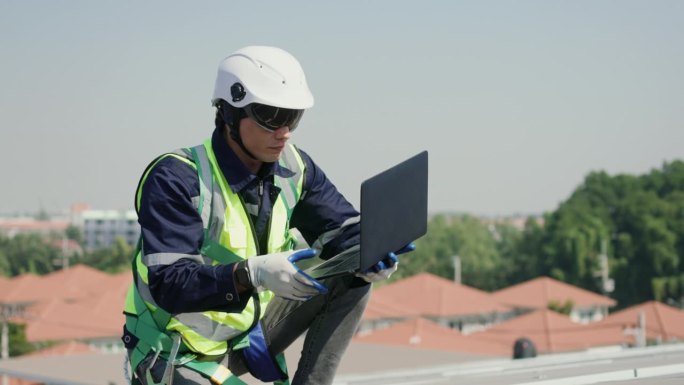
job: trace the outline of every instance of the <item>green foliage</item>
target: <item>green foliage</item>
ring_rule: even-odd
[[[541,260],[531,256],[528,260],[537,262],[537,275],[547,275],[599,293],[602,288],[599,282],[601,243],[606,241],[611,277],[616,281],[614,296],[622,307],[652,299],[669,300],[679,300],[684,294],[680,278],[683,273],[681,259],[684,255],[684,162],[677,161],[664,164],[662,170],[655,170],[644,176],[618,175],[612,177],[603,172],[591,172],[585,180],[556,211],[546,216],[546,223],[541,237],[524,237],[526,241],[531,240],[530,245],[521,245],[520,254],[531,255],[544,256]]]
[[[546,253],[543,249],[544,229],[540,223],[533,218],[528,218],[518,240],[514,245],[511,254],[505,258],[509,261],[510,271],[506,280],[502,285],[515,284],[542,275],[547,275],[552,266],[548,263],[551,262],[545,257]]]
[[[134,248],[127,244],[124,238],[116,237],[113,247],[100,249],[87,253],[82,257],[81,261],[85,264],[97,269],[110,273],[117,273],[131,268],[131,259],[133,258]]]
[[[604,172],[592,172],[557,210],[545,214],[542,226],[536,218],[529,218],[522,230],[506,224],[491,224],[468,215],[436,215],[429,220],[427,235],[416,242],[417,251],[401,258],[401,267],[392,279],[397,279],[425,271],[450,279],[454,277],[453,256],[460,255],[462,262],[462,280],[465,284],[486,290],[494,290],[540,276],[548,276],[599,293],[605,289],[601,281],[601,255],[604,251],[608,257],[609,277],[615,280],[615,290],[610,295],[623,307],[653,299],[671,303],[683,303],[684,294],[684,161],[674,161],[641,176],[627,175],[611,176]],[[563,310],[562,304],[556,307]]]
[[[50,216],[47,212],[42,206],[33,218],[39,221],[48,221],[50,220]]]
[[[62,257],[60,247],[53,244],[53,240],[61,240],[61,236],[57,235],[45,236],[37,234],[20,234],[10,238],[0,235],[0,276],[12,277],[26,273],[41,275],[52,272],[60,268],[54,263]],[[106,272],[115,273],[130,269],[130,262],[134,252],[133,247],[129,246],[123,238],[117,238],[113,247],[87,252],[78,259],[71,259],[71,264],[82,263]],[[75,235],[76,231],[70,234]]]
[[[9,259],[4,249],[3,244],[3,240],[4,239],[0,238],[0,276],[6,277],[11,275],[10,272],[10,266]]]
[[[430,218],[427,235],[416,241],[417,251],[400,257],[400,269],[391,277],[393,281],[422,272],[429,272],[450,280],[454,279],[454,256],[460,256],[462,283],[484,290],[495,290],[540,276],[549,276],[592,291],[601,293],[604,288],[600,279],[602,251],[608,256],[610,278],[615,279],[615,291],[608,294],[618,301],[620,308],[654,299],[669,303],[683,303],[684,293],[684,161],[674,161],[644,175],[609,175],[604,172],[592,172],[558,209],[539,218],[529,218],[522,230],[507,223],[499,223],[467,215],[439,214]],[[0,275],[12,276],[27,272],[43,274],[54,270],[53,260],[61,253],[42,237],[35,235],[19,235],[13,238],[0,236]],[[101,270],[113,273],[129,269],[134,249],[119,238],[113,247],[89,252],[82,256],[80,262]],[[70,239],[81,240],[76,228],[66,231]],[[568,304],[548,304],[556,311],[564,312]]]
[[[80,245],[82,246],[83,244],[83,236],[82,232],[80,228],[72,225],[69,225],[65,230],[65,235],[67,238],[76,242]]]
[[[9,339],[9,353],[10,357],[14,357],[18,356],[34,351],[35,349],[32,344],[27,341],[26,334],[26,325],[22,324],[14,324],[16,323],[8,323]]]
[[[556,300],[551,300],[547,305],[548,309],[564,315],[569,315],[574,307],[574,301],[570,300],[563,302]]]
[[[513,253],[519,233],[504,225],[487,225],[477,218],[466,215],[448,215],[440,214],[431,218],[428,224],[428,233],[422,238],[416,241],[417,251],[400,258],[401,268],[392,278],[395,280],[424,271],[452,280],[454,279],[454,256],[461,257],[462,283],[488,290],[500,288],[509,269],[501,256]]]
[[[12,238],[8,238],[4,237],[0,238],[0,267],[2,275],[7,276],[14,276],[26,273],[30,273],[38,275],[49,273],[54,270],[53,262],[59,254],[59,251],[54,247],[50,245],[50,239],[37,234],[20,234]]]

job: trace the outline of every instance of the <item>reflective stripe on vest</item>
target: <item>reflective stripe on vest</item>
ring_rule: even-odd
[[[204,230],[204,240],[200,255],[162,253],[143,256],[139,249],[135,260],[137,272],[136,287],[147,308],[153,313],[162,311],[154,301],[148,287],[147,266],[171,263],[182,258],[188,258],[201,263],[210,264],[229,263],[248,258],[259,253],[257,242],[249,216],[239,195],[232,191],[217,163],[211,144],[211,139],[201,145],[188,149],[179,150],[167,155],[179,158],[197,169],[201,194],[192,200],[202,218]],[[255,321],[256,315],[263,316],[266,305],[273,296],[272,292],[264,291],[258,294],[259,304],[254,304],[254,298],[250,299],[242,314],[212,311],[172,315],[165,327],[165,333],[176,331],[180,333],[186,346],[197,353],[208,355],[224,354],[228,346],[227,341],[250,328]],[[294,207],[301,196],[304,176],[304,164],[294,145],[288,144],[285,148],[279,164],[295,173],[289,178],[274,176],[274,182],[281,190],[274,204],[269,230],[268,247],[262,254],[290,250],[295,246],[295,239],[289,231],[289,219]],[[138,189],[137,205],[139,205],[142,186],[149,172],[163,157],[159,157],[144,174]],[[127,300],[126,311],[130,314],[139,314],[140,310]]]

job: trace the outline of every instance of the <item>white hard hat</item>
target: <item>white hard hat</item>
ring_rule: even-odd
[[[314,100],[306,81],[305,75],[299,62],[289,53],[279,48],[264,46],[249,46],[239,50],[222,60],[219,65],[212,102],[215,106],[221,98],[234,107],[241,108],[253,103],[289,109],[302,110],[313,106]]]

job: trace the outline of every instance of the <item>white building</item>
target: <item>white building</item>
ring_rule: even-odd
[[[82,222],[84,246],[88,250],[109,247],[113,245],[116,238],[120,237],[126,240],[129,245],[134,246],[137,242],[140,232],[140,228],[137,220],[137,216],[135,210],[87,210],[82,212]]]

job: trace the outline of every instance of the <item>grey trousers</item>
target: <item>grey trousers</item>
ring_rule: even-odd
[[[300,358],[293,376],[291,371],[292,367],[289,362],[291,385],[314,384],[318,385],[331,384],[342,357],[348,346],[358,326],[370,296],[370,284],[363,284],[352,276],[343,276],[326,279],[322,282],[330,289],[326,295],[319,295],[305,302],[286,300],[276,296],[267,307],[262,323],[265,336],[271,352],[275,354],[282,352],[305,332],[306,334]],[[185,367],[174,368],[173,385],[211,385],[210,380]],[[212,358],[226,366],[237,376],[247,373],[246,366],[240,361],[226,355]],[[161,380],[167,362],[160,358],[151,369],[152,378],[156,382]],[[141,384],[147,385],[145,373],[152,359],[149,355],[141,363],[135,372]]]

